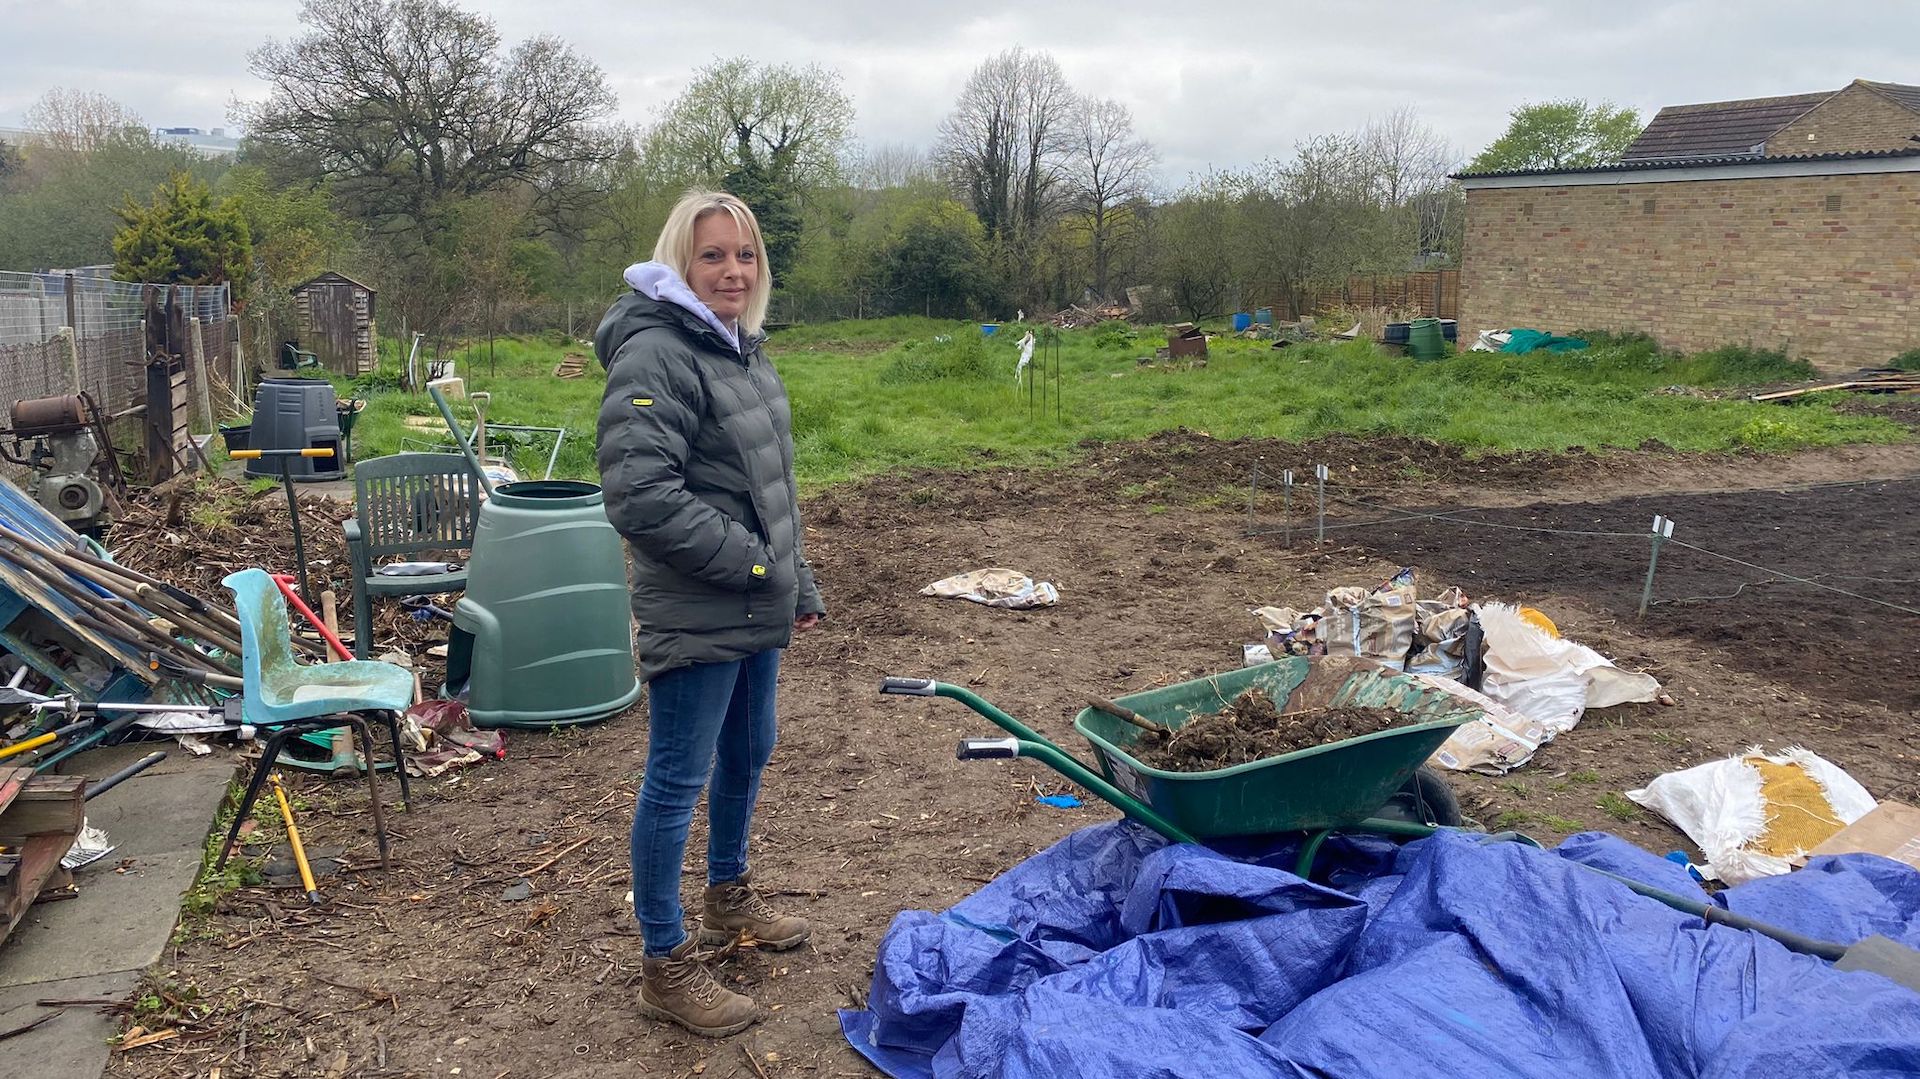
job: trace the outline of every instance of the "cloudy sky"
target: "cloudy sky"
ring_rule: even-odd
[[[720,55],[826,65],[841,72],[858,110],[858,133],[869,143],[928,144],[973,65],[1013,43],[1053,53],[1081,92],[1117,98],[1133,108],[1138,129],[1161,150],[1161,185],[1176,186],[1193,172],[1284,154],[1303,136],[1357,128],[1371,115],[1409,103],[1466,158],[1501,132],[1508,110],[1526,101],[1575,96],[1635,107],[1646,117],[1664,104],[1835,89],[1855,77],[1920,83],[1920,5],[1906,0],[1676,0],[1672,2],[1418,2],[1275,3],[1247,0],[1056,2],[946,4],[919,0],[821,0],[784,3],[660,3],[641,0],[474,0],[466,5],[491,14],[508,42],[543,32],[561,36],[603,67],[620,97],[622,118],[644,123],[681,89],[695,68]],[[227,127],[227,103],[261,92],[247,69],[247,53],[265,39],[298,34],[298,0],[0,0],[0,126],[15,126],[34,97],[56,85],[96,90],[129,104],[153,126]]]

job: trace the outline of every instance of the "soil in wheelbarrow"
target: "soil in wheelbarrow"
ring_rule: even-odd
[[[1169,771],[1205,771],[1262,760],[1407,724],[1410,717],[1397,710],[1367,707],[1316,709],[1283,713],[1268,693],[1256,687],[1242,694],[1221,711],[1195,716],[1163,743],[1155,744],[1151,738],[1134,745],[1132,754],[1146,765]]]

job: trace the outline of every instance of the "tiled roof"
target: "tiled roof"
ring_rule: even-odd
[[[1873,82],[1866,80],[1857,80],[1859,84],[1879,92],[1909,109],[1920,112],[1920,86],[1893,83]]]
[[[1834,95],[1833,91],[1797,95],[1666,107],[1660,110],[1622,157],[1623,161],[1711,156],[1758,155],[1769,137]]]

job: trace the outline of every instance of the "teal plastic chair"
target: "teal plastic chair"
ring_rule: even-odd
[[[355,517],[343,523],[354,574],[354,650],[357,659],[368,659],[373,645],[373,597],[378,596],[419,596],[461,591],[466,587],[466,569],[417,576],[384,576],[377,573],[375,562],[397,557],[471,552],[482,495],[468,462],[461,454],[401,453],[358,462],[354,470],[356,490]]]
[[[413,680],[407,669],[385,662],[359,661],[299,665],[291,648],[287,604],[268,572],[254,567],[227,576],[221,583],[233,593],[241,634],[243,683],[242,720],[267,734],[262,751],[215,867],[224,866],[243,822],[247,820],[287,740],[306,734],[346,726],[352,730],[365,757],[372,816],[383,868],[388,865],[388,847],[368,715],[382,716],[390,738],[403,801],[410,809],[410,795],[397,716],[412,702]]]

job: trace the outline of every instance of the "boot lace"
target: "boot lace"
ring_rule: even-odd
[[[754,919],[764,922],[772,922],[778,919],[778,914],[751,885],[736,883],[730,886],[726,894],[726,902],[729,907],[744,912]]]
[[[720,987],[704,964],[704,956],[696,955],[682,959],[669,961],[665,967],[665,987],[670,990],[683,990],[703,1008],[711,1007],[718,998]]]

